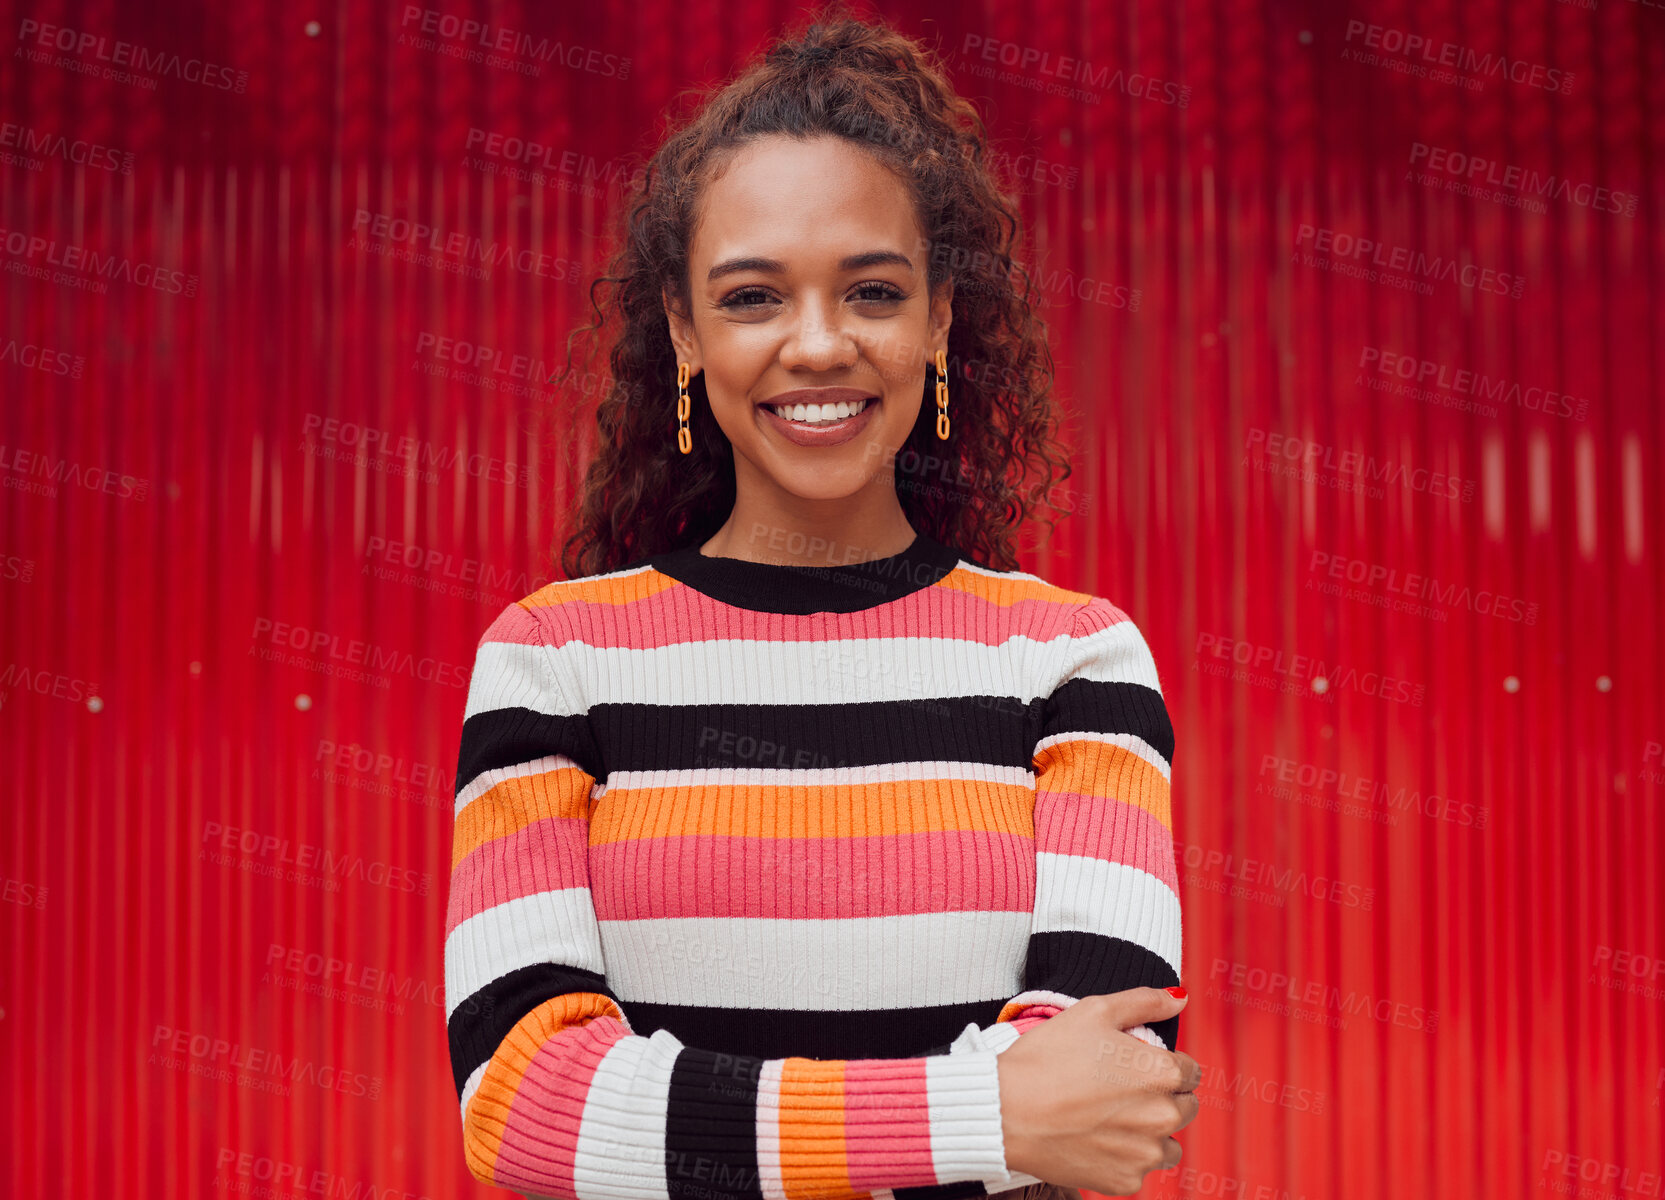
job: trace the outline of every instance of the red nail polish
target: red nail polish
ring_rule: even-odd
[[[1175,985],[1165,989],[1168,993],[1178,999],[1185,999],[1187,995],[1186,989],[1182,986]]]

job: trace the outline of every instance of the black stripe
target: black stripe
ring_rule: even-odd
[[[490,1059],[509,1032],[529,1012],[548,999],[572,992],[594,992],[619,1002],[601,975],[584,969],[541,962],[506,973],[471,994],[454,1011],[448,1021],[448,1043],[455,1084],[460,1101],[465,1083],[474,1070]]]
[[[698,542],[640,560],[694,590],[732,606],[755,611],[794,614],[859,611],[887,603],[935,584],[958,566],[960,553],[919,532],[914,541],[903,551],[886,558],[821,566],[762,563],[700,554]]]
[[[584,716],[554,716],[519,707],[507,707],[478,713],[465,719],[461,734],[454,797],[484,771],[525,763],[559,752],[575,760],[589,775],[598,780],[605,776],[600,749]]]
[[[590,709],[590,721],[599,742],[610,749],[610,770],[671,770],[697,768],[833,768],[927,760],[961,761],[1031,769],[1039,725],[1039,702],[1025,704],[1013,697],[974,696],[933,699],[814,704],[597,704]]]
[[[1136,734],[1147,742],[1171,764],[1174,750],[1174,731],[1162,696],[1154,689],[1138,683],[1071,679],[1060,685],[1046,701],[1041,736],[1068,731]]]
[[[854,1011],[788,1010],[760,1008],[742,1009],[636,1002],[624,1008],[633,1031],[646,1035],[665,1028],[684,1044],[715,1052],[753,1055],[764,1058],[804,1057],[822,1059],[905,1058],[927,1054],[927,1048],[954,1041],[969,1021],[981,1027],[993,1023],[1006,1000],[999,999],[938,1006]]]
[[[896,1200],[961,1200],[968,1197],[981,1197],[989,1194],[984,1183],[973,1180],[945,1184],[893,1189],[893,1194]]]
[[[1179,976],[1164,959],[1148,948],[1128,940],[1084,931],[1055,931],[1030,935],[1024,978],[1024,990],[1050,990],[1078,998],[1090,995],[1105,995],[1136,987],[1167,987],[1179,983]],[[1146,1024],[1172,1051],[1177,1047],[1178,1016]]]
[[[684,1196],[688,1200],[762,1200],[756,1140],[757,1096],[762,1057],[719,1053],[689,1045],[678,1054],[670,1078],[665,1137],[665,1165],[668,1195],[674,1200]]]

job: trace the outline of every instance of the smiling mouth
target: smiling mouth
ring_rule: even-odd
[[[852,402],[824,404],[763,405],[783,419],[811,426],[831,424],[858,415],[869,405],[876,402],[876,398],[866,398]]]

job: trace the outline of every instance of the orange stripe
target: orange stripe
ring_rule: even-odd
[[[563,767],[502,780],[471,801],[454,820],[452,871],[470,853],[486,842],[514,834],[536,821],[552,817],[585,818],[589,814],[592,777],[577,766]]]
[[[1072,739],[1051,744],[1036,756],[1037,791],[1071,792],[1134,804],[1159,820],[1171,833],[1172,823],[1169,780],[1147,760],[1124,747],[1086,739]]]
[[[845,1090],[843,1061],[790,1057],[784,1060],[780,1076],[781,1116],[779,1123],[780,1165],[784,1190],[788,1198],[809,1192],[824,1193],[829,1190],[852,1192],[845,1137]]]
[[[620,605],[648,598],[681,585],[677,580],[651,569],[644,572],[620,578],[585,579],[550,582],[520,602],[528,608],[554,607],[573,602]]]
[[[525,1073],[534,1057],[551,1038],[601,1017],[624,1018],[617,1005],[608,997],[594,993],[576,992],[553,997],[527,1013],[508,1034],[487,1065],[479,1087],[470,1100],[466,1117],[469,1136],[465,1137],[465,1156],[476,1178],[493,1179],[509,1115]]]
[[[1029,786],[968,779],[927,779],[858,784],[814,785],[700,785],[681,788],[611,786],[598,798],[591,816],[591,844],[698,834],[741,837],[794,838],[862,837],[944,831],[981,831],[1033,836],[1033,791]],[[676,790],[687,802],[672,804],[647,802],[647,798]]]
[[[679,581],[651,569],[626,577],[552,581],[520,601],[528,608],[553,607],[574,602],[620,605],[649,598],[672,588],[683,586]],[[1002,607],[1025,601],[1044,601],[1075,608],[1092,598],[1090,594],[1073,591],[1042,580],[995,578],[956,567],[935,585],[971,595]]]
[[[935,585],[968,594],[1002,607],[1025,601],[1042,601],[1077,607],[1092,598],[1089,594],[1071,591],[1044,581],[993,578],[962,568],[956,568]]]

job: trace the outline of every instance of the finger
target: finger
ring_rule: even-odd
[[[1176,1139],[1170,1136],[1165,1140],[1162,1170],[1171,1169],[1179,1164],[1183,1155],[1183,1147]]]
[[[1181,1086],[1176,1090],[1180,1092],[1192,1092],[1199,1086],[1202,1079],[1202,1068],[1193,1057],[1181,1051],[1175,1051],[1175,1057],[1180,1060],[1182,1079]]]
[[[1194,1093],[1176,1094],[1175,1100],[1179,1110],[1180,1118],[1175,1128],[1175,1132],[1186,1127],[1197,1115],[1200,1110],[1200,1100]]]

